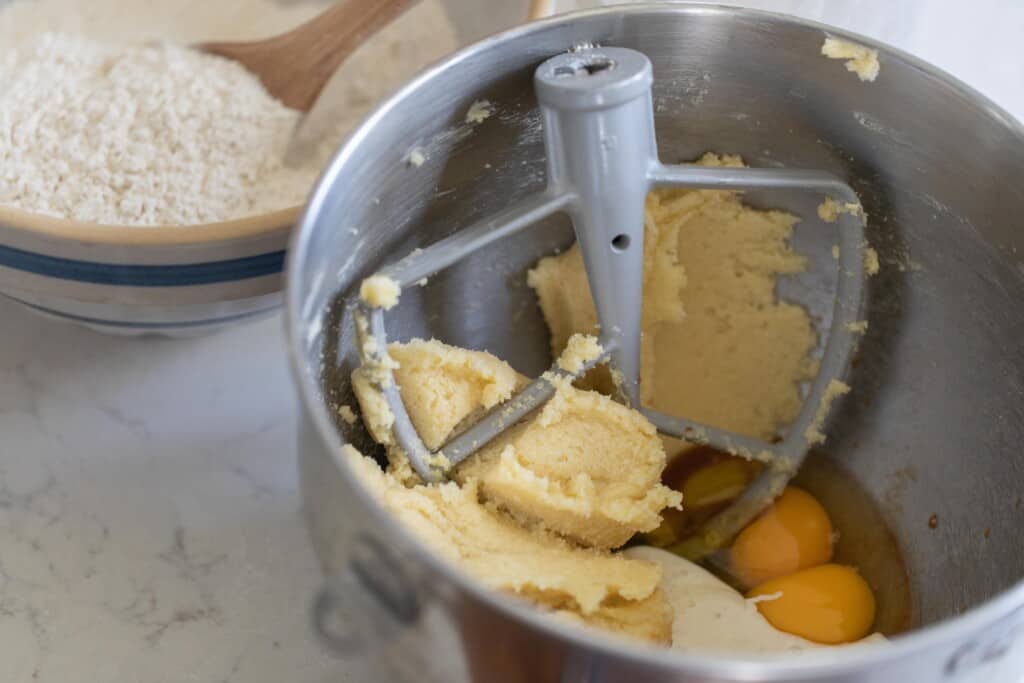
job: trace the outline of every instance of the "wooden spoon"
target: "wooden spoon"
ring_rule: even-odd
[[[553,13],[554,0],[530,0],[528,11],[527,21],[533,21],[547,16]]]
[[[365,41],[397,18],[420,0],[339,0],[318,16],[290,31],[264,40],[248,42],[212,42],[195,45],[196,49],[237,61],[258,77],[269,93],[289,108],[309,112],[323,88],[341,63]],[[551,0],[530,0],[528,20],[536,19],[550,13]]]
[[[322,89],[341,63],[366,40],[393,21],[420,0],[340,0],[316,17],[292,30],[265,40],[249,42],[213,42],[196,45],[196,49],[237,61],[258,77],[269,93],[288,107],[302,111],[310,111]]]

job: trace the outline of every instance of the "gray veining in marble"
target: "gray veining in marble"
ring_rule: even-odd
[[[0,644],[0,681],[312,681],[344,679],[344,668],[320,651],[308,628],[307,606],[320,577],[300,517],[293,448],[294,404],[277,317],[209,338],[183,341],[111,338],[32,316],[6,301],[0,301]]]

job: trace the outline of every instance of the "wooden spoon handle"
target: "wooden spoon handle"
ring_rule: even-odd
[[[528,11],[528,22],[549,16],[552,12],[552,6],[553,0],[530,0]]]
[[[268,92],[288,107],[302,111],[309,111],[324,86],[342,62],[366,40],[393,21],[420,0],[340,0],[318,16],[290,31],[263,41],[243,43],[207,43],[197,47],[201,50],[237,61],[259,77]]]

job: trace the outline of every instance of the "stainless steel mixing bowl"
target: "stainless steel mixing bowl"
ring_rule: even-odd
[[[855,681],[1010,680],[1006,655],[1024,629],[1024,509],[1024,458],[1024,227],[1024,127],[968,87],[906,54],[859,37],[845,36],[880,49],[881,75],[868,84],[818,53],[826,34],[844,36],[843,32],[782,16],[715,7],[660,5],[598,10],[540,22],[478,43],[417,79],[378,110],[339,152],[311,198],[289,258],[287,326],[302,406],[299,455],[309,526],[329,581],[316,602],[316,622],[334,647],[364,661],[378,680],[438,680]],[[916,599],[913,630],[884,647],[830,651],[775,662],[655,650],[569,627],[482,588],[427,552],[370,499],[339,455],[344,441],[372,451],[366,433],[337,419],[331,406],[352,401],[347,377],[356,361],[350,321],[336,299],[378,266],[544,186],[544,160],[530,77],[541,60],[584,41],[645,51],[654,64],[658,138],[663,161],[689,160],[708,150],[741,153],[751,165],[819,168],[840,174],[858,190],[870,217],[869,238],[881,255],[882,272],[872,280],[867,308],[870,325],[852,376],[853,394],[840,406],[827,449],[874,496],[903,550]],[[572,241],[566,221],[550,219],[521,239],[500,242],[408,293],[388,324],[395,337],[434,336],[455,344],[488,349],[530,375],[549,364],[546,331],[523,273],[537,258]],[[832,236],[795,197],[749,198],[806,215],[793,241],[815,264],[808,273],[780,284],[780,295],[802,302],[820,319],[835,282],[827,254]],[[464,124],[466,109],[480,97],[495,103],[497,114],[478,126]],[[427,151],[428,162],[417,169],[405,160],[415,146]]]

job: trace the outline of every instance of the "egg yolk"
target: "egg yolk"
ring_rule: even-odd
[[[836,564],[824,564],[763,583],[748,593],[747,598],[763,597],[757,603],[758,610],[775,628],[821,644],[837,644],[853,642],[867,636],[874,620],[876,606],[873,594],[866,582],[854,569]]]
[[[815,498],[800,488],[790,486],[763,514],[750,524],[736,537],[729,554],[730,571],[747,587],[757,586],[765,581],[829,562],[833,552],[833,528],[827,512]]]

